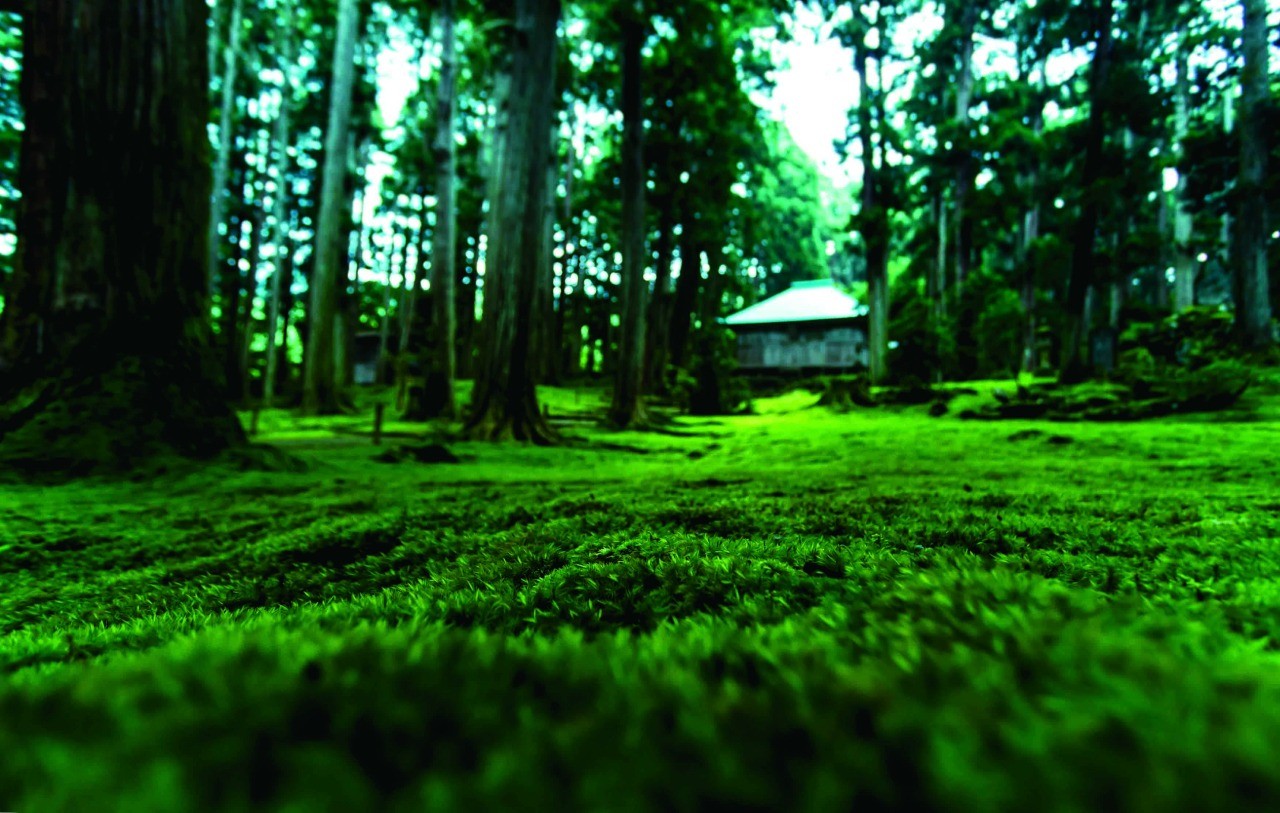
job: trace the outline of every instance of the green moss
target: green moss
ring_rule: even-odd
[[[688,810],[705,808],[831,810],[912,806],[923,810],[1274,809],[1280,801],[1280,681],[1279,464],[1275,423],[1168,418],[1139,424],[984,423],[929,417],[927,405],[837,413],[809,408],[817,393],[758,399],[754,416],[681,420],[665,433],[608,433],[572,416],[600,414],[604,392],[544,389],[540,397],[584,442],[553,448],[449,441],[460,464],[376,463],[389,448],[439,442],[450,426],[387,426],[407,436],[378,449],[363,432],[372,410],[322,421],[263,412],[259,439],[307,463],[305,470],[180,469],[145,484],[95,480],[53,489],[10,484],[0,494],[0,803],[16,810],[480,809]],[[1250,409],[1273,415],[1266,378]]]
[[[185,459],[209,459],[244,444],[244,434],[232,411],[225,406],[222,393],[190,369],[191,357],[175,352],[167,355],[158,352],[148,357],[136,356],[73,358],[53,377],[37,381],[0,408],[0,476],[55,481],[97,474],[130,474],[151,473],[182,464]]]

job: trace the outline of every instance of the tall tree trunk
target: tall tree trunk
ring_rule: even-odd
[[[1174,238],[1174,265],[1175,273],[1173,310],[1180,312],[1195,305],[1195,287],[1196,267],[1189,243],[1192,237],[1193,222],[1187,199],[1187,168],[1185,164],[1186,146],[1189,130],[1190,80],[1188,53],[1188,32],[1184,29],[1179,32],[1175,66],[1177,76],[1175,87],[1175,153],[1179,177],[1175,191]]]
[[[1027,200],[1022,222],[1018,251],[1018,264],[1021,277],[1021,300],[1024,312],[1022,356],[1020,370],[1033,375],[1039,367],[1037,340],[1036,286],[1038,267],[1035,247],[1040,235],[1041,207],[1041,159],[1033,154],[1027,160],[1022,180]],[[1035,63],[1036,78],[1034,98],[1030,112],[1032,131],[1038,141],[1044,130],[1044,109],[1047,96],[1047,56],[1040,56]],[[1030,49],[1028,45],[1019,49],[1024,52]]]
[[[240,265],[247,255],[243,245],[243,229],[249,219],[248,204],[243,194],[237,196],[237,208],[229,214],[228,225],[230,236],[234,238],[231,247],[231,254],[227,259],[218,281],[220,293],[217,346],[222,359],[223,379],[227,385],[226,395],[231,401],[238,400],[240,393],[235,389],[240,383],[238,372],[237,333],[238,317],[241,307],[243,287]],[[244,153],[238,151],[236,164],[230,173],[234,188],[242,190],[247,182],[248,168]]]
[[[409,250],[411,246],[421,246],[423,227],[422,221],[419,219],[419,225],[411,231],[406,231],[401,266],[403,270],[401,300],[398,310],[398,341],[396,355],[403,358],[409,348],[410,332],[414,323],[414,311],[416,307],[416,294],[426,255],[419,249],[417,256],[417,266],[410,272]]]
[[[1240,296],[1236,312],[1237,330],[1245,346],[1254,349],[1268,348],[1273,345],[1272,320],[1267,261],[1266,202],[1265,190],[1267,137],[1264,115],[1269,92],[1267,8],[1266,0],[1243,0],[1244,13],[1242,90],[1240,113],[1241,165],[1238,185],[1240,205],[1238,230],[1239,240],[1235,258]]]
[[[552,118],[560,0],[516,0],[509,92],[505,101],[506,134],[496,158],[498,183],[491,213],[493,226],[489,239],[480,363],[467,428],[472,435],[492,439],[510,438],[550,444],[558,438],[539,410],[535,386],[536,357],[532,343],[541,252],[549,250],[544,244],[543,211]]]
[[[344,197],[348,135],[354,83],[354,64],[359,13],[358,0],[339,0],[338,24],[330,98],[319,220],[315,238],[315,262],[311,288],[308,338],[304,374],[303,410],[311,414],[331,414],[340,411],[344,375],[337,363],[338,349],[335,343],[335,319],[339,318],[340,250],[339,233],[347,218],[343,209],[350,201]]]
[[[214,172],[211,216],[208,226],[207,289],[212,295],[216,289],[219,260],[221,254],[218,230],[225,217],[227,186],[233,142],[234,114],[242,35],[242,0],[232,0],[223,67],[221,108],[219,130],[219,145]]]
[[[669,334],[673,294],[671,269],[674,244],[672,231],[675,225],[675,213],[670,205],[660,207],[658,239],[656,249],[656,278],[653,297],[650,303],[647,331],[645,373],[645,386],[650,392],[666,393],[665,373],[669,356],[669,344],[663,339]]]
[[[872,58],[871,50],[863,47],[854,58],[861,89],[858,110],[859,134],[862,150],[863,172],[861,203],[859,219],[866,250],[869,308],[868,342],[869,352],[869,376],[872,384],[883,383],[887,373],[888,333],[888,290],[887,267],[888,214],[878,195],[878,170],[873,136],[877,99],[883,88],[872,91],[869,81]]]
[[[1236,228],[1232,207],[1228,206],[1222,217],[1218,239],[1220,261],[1222,268],[1230,275],[1232,304],[1236,308],[1241,301],[1238,281],[1240,276],[1236,271],[1235,255]],[[1221,97],[1222,105],[1222,134],[1228,138],[1234,132],[1235,122],[1235,108],[1230,92],[1224,92]],[[1228,179],[1225,184],[1228,197],[1235,186],[1234,179]]]
[[[701,240],[695,235],[691,218],[684,224],[680,244],[681,268],[676,283],[671,317],[669,337],[669,355],[672,365],[678,368],[684,368],[689,358],[689,342],[694,314],[702,285],[701,269],[702,255]]]
[[[457,80],[458,68],[455,0],[442,0],[439,9],[441,65],[437,91],[436,125],[432,150],[436,172],[436,222],[432,241],[431,303],[433,308],[427,379],[423,397],[412,402],[409,417],[419,420],[438,418],[452,419],[458,416],[455,389],[457,374],[457,160],[455,136],[457,105]]]
[[[394,294],[393,278],[397,275],[400,257],[397,247],[397,235],[393,232],[388,253],[383,257],[380,263],[385,270],[382,313],[379,322],[379,345],[376,372],[376,380],[379,385],[385,385],[389,382],[391,329]]]
[[[974,38],[979,8],[974,0],[961,0],[960,34],[961,40],[954,120],[957,141],[954,195],[954,216],[951,224],[955,231],[952,246],[954,254],[953,264],[957,298],[961,295],[969,270],[972,228],[967,207],[974,180],[973,159],[969,136],[970,109],[973,95],[973,66]]]
[[[275,163],[277,175],[275,193],[273,197],[273,271],[270,282],[267,325],[267,337],[263,404],[269,408],[275,403],[278,365],[278,335],[281,313],[281,291],[292,284],[284,275],[291,272],[292,263],[284,261],[284,256],[292,256],[292,239],[287,222],[289,162],[289,146],[291,138],[292,77],[296,58],[296,39],[293,32],[294,23],[293,0],[283,0],[282,43],[280,62],[282,80],[279,88],[280,106],[274,126],[273,140],[276,148]]]
[[[300,320],[295,310],[296,297],[292,287],[296,266],[294,260],[292,243],[289,243],[289,252],[283,258],[283,272],[280,309],[281,324],[280,331],[281,340],[277,349],[277,382],[290,382],[292,378],[292,360],[288,351],[289,328],[293,326],[298,334],[300,347],[305,347],[305,320]],[[290,232],[296,224],[298,215],[294,212],[291,216]],[[297,393],[292,393],[289,402],[297,402]]]
[[[550,148],[545,171],[546,177],[543,192],[544,197],[542,211],[542,243],[543,249],[539,255],[541,266],[537,275],[537,315],[534,320],[534,348],[536,361],[535,368],[538,380],[551,384],[556,384],[555,357],[560,341],[554,332],[555,323],[555,265],[553,256],[555,227],[556,189],[558,174],[557,158],[559,134],[558,114],[553,113],[553,124],[549,137]]]
[[[1090,109],[1085,159],[1081,181],[1082,193],[1081,211],[1077,223],[1071,262],[1066,305],[1067,323],[1060,378],[1065,382],[1079,381],[1087,377],[1087,367],[1082,351],[1088,328],[1086,313],[1086,295],[1092,285],[1099,202],[1098,182],[1103,170],[1103,153],[1106,121],[1105,90],[1111,69],[1113,9],[1112,0],[1099,0],[1094,22],[1097,41],[1091,66],[1090,89]]]
[[[948,265],[949,259],[949,209],[944,193],[940,190],[935,195],[934,206],[936,230],[936,254],[929,285],[935,323],[941,329],[945,323],[947,312]]]
[[[624,119],[622,154],[622,310],[618,364],[608,421],[617,428],[625,428],[645,423],[647,418],[641,394],[644,379],[646,267],[645,168],[643,149],[643,111],[642,64],[646,27],[641,20],[629,16],[622,23],[622,111]]]
[[[474,378],[476,363],[477,293],[477,267],[480,242],[483,234],[478,223],[472,238],[476,247],[473,262],[469,269],[469,282],[459,279],[456,315],[458,330],[458,375],[462,378]],[[460,271],[463,264],[459,261]]]
[[[418,209],[417,226],[412,234],[406,234],[402,299],[399,311],[399,337],[396,355],[395,373],[397,394],[395,408],[403,414],[407,408],[410,383],[409,378],[415,366],[411,361],[409,354],[412,347],[412,331],[416,323],[417,297],[428,255],[426,241],[426,211],[424,207]],[[409,272],[409,247],[411,243],[417,247],[417,262],[411,279]]]
[[[706,253],[708,264],[708,279],[704,289],[699,317],[700,323],[699,327],[704,331],[715,325],[720,317],[728,275],[723,270],[724,249],[720,244],[721,237],[709,242],[709,247]]]
[[[258,199],[251,216],[251,236],[248,252],[249,266],[244,275],[239,326],[236,345],[238,355],[237,362],[237,372],[240,376],[239,395],[242,400],[248,400],[251,396],[252,368],[252,346],[255,333],[254,307],[258,290],[257,272],[264,258],[265,242],[264,229],[267,212]],[[269,152],[261,155],[259,166],[265,166]]]
[[[25,116],[19,182],[23,195],[17,265],[0,329],[0,359],[12,365],[0,379],[0,462],[26,474],[73,475],[98,470],[132,468],[147,459],[174,453],[203,458],[244,442],[243,430],[225,402],[210,339],[205,245],[212,193],[207,134],[207,5],[201,0],[138,4],[45,0],[26,9],[22,87]]]

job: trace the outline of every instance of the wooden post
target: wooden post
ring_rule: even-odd
[[[382,403],[378,403],[375,407],[375,418],[373,432],[373,445],[381,445],[383,421],[386,405]]]
[[[259,431],[259,418],[261,409],[261,405],[255,405],[252,413],[250,431],[250,436],[257,436]]]

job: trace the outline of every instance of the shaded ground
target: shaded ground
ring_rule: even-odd
[[[318,422],[264,413],[261,440],[286,444],[315,464],[309,473],[186,472],[155,485],[100,482],[51,490],[6,486],[0,506],[0,809],[583,810],[847,810],[856,804],[942,810],[1273,810],[1280,800],[1280,463],[1275,391],[1261,387],[1230,414],[1135,424],[979,423],[927,416],[925,407],[827,413],[804,392],[758,403],[759,416],[681,422],[674,434],[604,433],[579,422],[580,444],[554,449],[447,442],[461,463],[375,462],[373,457],[412,440],[389,436],[379,450],[355,434],[369,415]],[[552,415],[597,411],[601,393],[548,392]],[[422,433],[422,428],[388,424],[389,433]]]

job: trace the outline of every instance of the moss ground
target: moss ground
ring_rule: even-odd
[[[156,482],[93,481],[54,489],[4,485],[0,497],[0,810],[132,810],[849,810],[856,806],[951,811],[1280,810],[1280,388],[1268,378],[1230,413],[1127,424],[976,422],[927,417],[925,406],[829,413],[804,392],[758,402],[755,416],[679,421],[663,434],[606,433],[589,422],[605,405],[601,391],[546,390],[551,416],[580,441],[560,449],[450,442],[460,464],[377,463],[367,413],[322,421],[264,412],[259,437],[311,462],[308,472],[246,472],[223,466],[177,471]],[[444,430],[389,422],[383,447],[440,437]]]

